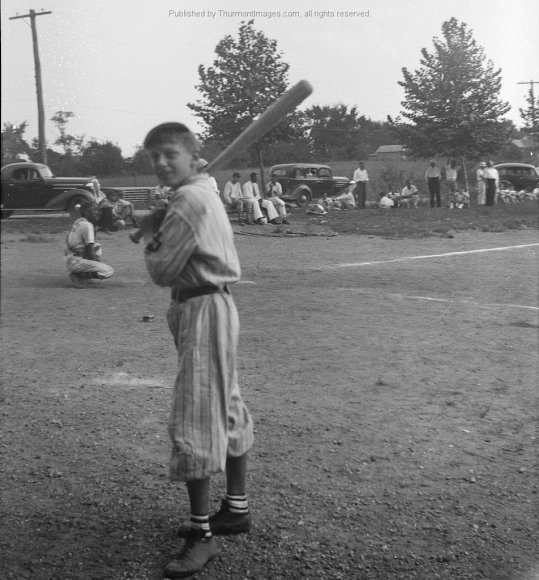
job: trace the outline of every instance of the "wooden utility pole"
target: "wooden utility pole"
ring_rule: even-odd
[[[26,18],[30,18],[32,33],[35,70],[36,85],[38,112],[38,136],[40,155],[42,163],[47,164],[47,156],[45,134],[45,114],[44,109],[41,70],[36,24],[35,20],[37,16],[51,14],[51,11],[37,13],[31,9],[28,14],[20,16],[11,17],[10,20]]]

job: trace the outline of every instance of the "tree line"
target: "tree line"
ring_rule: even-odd
[[[433,50],[422,48],[419,66],[414,72],[402,68],[403,79],[397,82],[405,93],[399,117],[376,121],[362,115],[357,107],[340,103],[329,105],[316,104],[302,111],[293,112],[256,144],[234,161],[234,167],[251,166],[265,166],[285,162],[329,162],[334,160],[365,159],[381,145],[398,144],[404,147],[408,156],[418,158],[439,156],[456,159],[462,163],[490,156],[502,158],[506,161],[522,160],[522,152],[510,142],[526,135],[538,152],[539,98],[535,98],[531,84],[524,109],[519,110],[524,125],[519,129],[505,117],[511,106],[500,98],[501,72],[486,56],[466,24],[452,18],[442,24],[440,37],[433,37]],[[186,104],[200,120],[204,128],[200,136],[204,157],[213,158],[289,87],[289,67],[275,41],[255,28],[253,20],[241,23],[236,36],[226,35],[216,46],[212,66],[199,65],[196,102]],[[120,148],[111,141],[100,142],[69,133],[69,122],[75,113],[58,110],[52,118],[59,135],[53,144],[60,150],[48,149],[48,160],[52,170],[59,175],[94,174],[103,176],[134,172],[151,173],[149,159],[140,147],[131,158],[124,158]],[[5,123],[2,132],[2,165],[22,155],[39,162],[38,140],[27,143],[24,136],[27,125]]]

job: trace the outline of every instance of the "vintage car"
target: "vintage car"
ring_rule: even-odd
[[[91,200],[97,203],[103,198],[99,182],[95,177],[55,177],[48,166],[40,163],[21,162],[7,165],[1,168],[1,218],[8,218],[15,210],[33,210],[70,211],[74,205],[86,200]]]
[[[522,163],[502,163],[494,166],[498,171],[499,177],[499,186],[501,190],[508,189],[512,186],[518,191],[532,191],[539,186],[539,174],[533,165]]]
[[[295,201],[298,206],[303,207],[307,206],[311,201],[317,199],[326,193],[328,197],[332,197],[343,192],[348,185],[350,180],[345,177],[334,177],[330,166],[307,163],[291,163],[277,165],[270,167],[270,176],[276,176],[277,180],[281,185],[283,193],[282,199],[290,202]]]

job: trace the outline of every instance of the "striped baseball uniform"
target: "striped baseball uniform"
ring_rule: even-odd
[[[87,244],[93,244],[97,255],[101,255],[101,249],[100,245],[95,243],[95,234],[93,224],[81,216],[74,222],[70,231],[67,235],[64,253],[66,260],[66,264],[69,272],[74,274],[91,273],[95,272],[100,279],[105,279],[110,277],[114,272],[112,267],[102,262],[83,258],[84,251]]]
[[[241,397],[237,376],[236,357],[239,329],[238,313],[231,295],[225,291],[190,298],[183,302],[172,300],[167,315],[168,324],[177,348],[178,371],[174,387],[172,407],[169,422],[169,433],[172,444],[170,476],[173,481],[187,481],[206,478],[215,473],[224,471],[227,456],[238,457],[246,453],[253,444],[253,426],[251,417]],[[145,262],[150,275],[157,285],[172,287],[174,296],[176,291],[188,291],[205,286],[215,286],[222,289],[240,279],[240,266],[233,239],[233,232],[221,201],[212,188],[207,175],[195,175],[171,195],[169,208],[160,229],[154,235],[146,234]]]

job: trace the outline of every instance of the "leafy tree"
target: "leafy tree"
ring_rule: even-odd
[[[67,157],[80,153],[84,142],[84,136],[73,136],[67,132],[67,127],[69,120],[75,116],[74,113],[67,111],[57,111],[51,119],[59,131],[60,135],[56,140],[54,144],[62,147],[65,156]]]
[[[148,151],[144,147],[140,146],[137,149],[131,160],[131,168],[133,172],[144,174],[153,174],[153,169],[150,157]]]
[[[444,155],[448,157],[475,159],[498,151],[507,138],[507,130],[502,118],[510,108],[509,104],[500,100],[501,70],[495,69],[492,61],[486,59],[483,49],[478,46],[466,24],[452,18],[442,23],[442,38],[433,38],[434,49],[429,53],[425,47],[421,52],[420,68],[413,72],[402,69],[404,80],[399,82],[405,93],[401,114],[405,121],[390,119],[411,155],[417,157]]]
[[[364,117],[360,118],[355,105],[349,109],[347,105],[340,103],[334,106],[324,105],[315,105],[305,110],[304,115],[310,128],[310,136],[313,154],[317,158],[326,160],[337,159],[350,159],[363,155],[357,153],[361,122]]]
[[[238,38],[227,35],[218,43],[215,50],[216,56],[212,66],[207,67],[200,65],[198,70],[200,81],[196,88],[202,96],[193,103],[188,103],[188,107],[202,120],[205,126],[203,137],[219,144],[222,149],[242,132],[252,121],[272,104],[287,89],[288,83],[287,77],[289,66],[282,58],[282,54],[278,50],[276,41],[268,38],[262,32],[255,29],[253,20],[240,23]],[[281,140],[288,141],[301,135],[303,128],[296,126],[300,116],[290,115],[251,149],[260,167],[262,180],[263,174],[262,149],[264,143]]]
[[[2,164],[11,163],[21,156],[30,156],[31,152],[31,148],[23,137],[27,127],[27,123],[26,121],[19,124],[11,123],[4,123],[1,135],[1,146]]]
[[[121,174],[125,166],[120,148],[109,141],[104,143],[100,143],[94,139],[85,145],[80,156],[80,170],[87,174],[104,176],[117,174]]]
[[[539,96],[535,100],[533,87],[533,83],[531,83],[526,100],[527,106],[525,109],[520,108],[519,111],[522,119],[524,123],[524,127],[536,133],[539,131]]]
[[[325,106],[315,105],[304,112],[307,124],[310,128],[310,136],[312,143],[313,155],[320,160],[345,159],[364,159],[380,145],[391,144],[395,138],[394,131],[388,123],[373,121],[358,113],[357,106],[349,107],[343,104],[339,104],[332,106]]]

